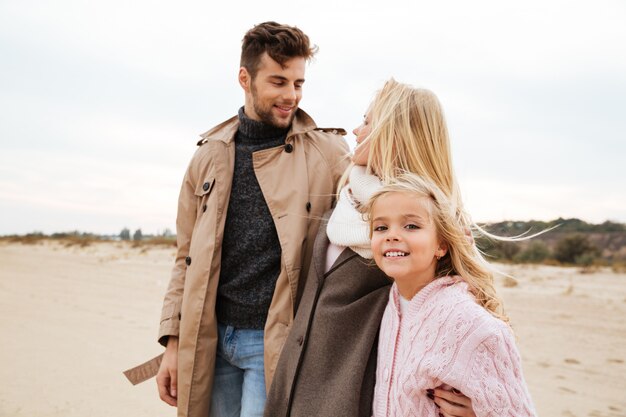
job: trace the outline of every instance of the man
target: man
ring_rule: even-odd
[[[178,407],[178,416],[262,416],[265,399],[284,341],[289,332],[298,302],[299,276],[306,276],[320,217],[332,206],[335,186],[347,165],[348,148],[341,136],[316,127],[312,119],[298,107],[302,94],[306,63],[316,51],[305,34],[297,28],[266,21],[253,28],[244,36],[238,80],[245,94],[245,102],[238,115],[204,133],[184,178],[179,198],[177,222],[177,256],[162,312],[159,340],[166,348],[156,377],[161,400]],[[126,373],[132,381],[144,380],[156,371],[157,359]]]

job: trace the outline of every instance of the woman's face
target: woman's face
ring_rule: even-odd
[[[368,158],[370,145],[368,140],[366,140],[369,135],[371,131],[370,120],[371,114],[371,110],[369,107],[367,112],[363,119],[363,122],[357,127],[352,131],[356,137],[357,146],[355,149],[352,161],[355,165],[359,165],[363,166],[367,165]]]

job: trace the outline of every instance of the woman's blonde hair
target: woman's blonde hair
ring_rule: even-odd
[[[437,261],[435,278],[452,275],[458,275],[467,283],[471,292],[475,297],[478,303],[493,315],[507,323],[508,319],[504,312],[502,301],[498,296],[494,286],[493,269],[483,257],[474,244],[470,242],[466,233],[469,226],[464,220],[466,216],[460,216],[450,198],[434,182],[412,173],[403,173],[397,175],[374,194],[362,208],[370,225],[370,238],[371,230],[372,209],[377,200],[384,195],[397,192],[406,193],[417,198],[423,198],[427,203],[428,212],[437,232],[438,238],[447,245],[447,253]]]
[[[366,140],[369,144],[369,152],[367,164],[367,171],[378,176],[384,184],[394,180],[397,176],[407,172],[416,174],[433,182],[449,199],[460,221],[470,224],[464,213],[460,190],[453,169],[450,143],[443,109],[436,95],[427,89],[415,88],[407,84],[400,83],[392,78],[386,82],[381,90],[377,92],[369,111],[371,131]],[[338,185],[338,193],[348,181],[350,171],[354,165],[350,164]]]
[[[370,145],[367,166],[369,171],[377,175],[385,183],[404,172],[412,172],[432,180],[446,195],[458,197],[458,188],[454,177],[448,133],[443,110],[435,94],[428,90],[416,88],[396,81],[392,78],[385,83],[383,87],[376,95],[370,108],[370,119],[371,131],[366,140]]]

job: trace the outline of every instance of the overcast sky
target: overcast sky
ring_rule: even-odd
[[[435,91],[444,106],[451,133],[454,161],[468,210],[477,222],[578,217],[587,221],[626,220],[626,1],[419,1],[245,2],[114,0],[0,0],[0,234],[78,230],[115,234],[125,226],[151,233],[174,227],[177,195],[184,171],[196,147],[197,135],[236,113],[244,96],[236,80],[241,42],[244,32],[255,24],[269,20],[300,26],[321,49],[307,69],[304,97],[300,104],[322,126],[352,128],[358,125],[370,100],[388,77]],[[349,132],[348,143],[354,147],[354,136]]]

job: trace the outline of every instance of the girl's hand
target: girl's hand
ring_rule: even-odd
[[[429,398],[433,399],[439,410],[439,417],[477,417],[473,411],[470,399],[457,390],[453,388],[449,390],[438,388],[433,390],[427,390]]]

